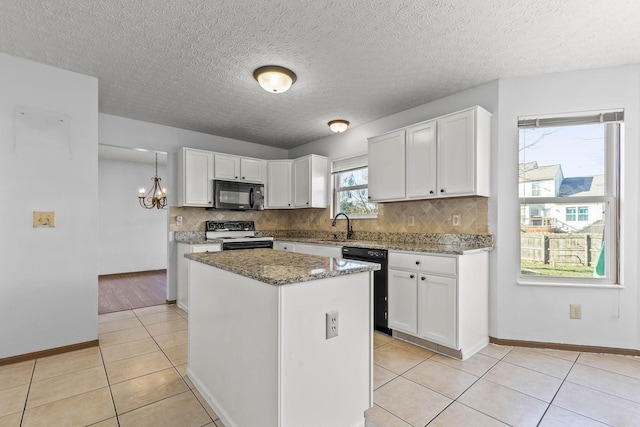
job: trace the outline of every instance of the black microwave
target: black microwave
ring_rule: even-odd
[[[250,210],[264,210],[264,184],[248,183],[231,181],[213,180],[213,206],[206,209],[235,210],[247,211]]]

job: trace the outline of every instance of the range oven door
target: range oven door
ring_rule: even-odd
[[[207,208],[210,209],[236,210],[264,210],[264,205],[263,200],[264,186],[260,184],[253,184],[229,181],[213,180],[213,208]]]
[[[222,251],[233,250],[247,249],[266,248],[273,248],[273,241],[245,241],[243,242],[223,242],[222,247]]]

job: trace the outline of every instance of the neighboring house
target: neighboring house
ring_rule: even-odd
[[[539,166],[536,161],[519,164],[519,198],[524,198],[526,202],[521,203],[521,226],[523,231],[568,232],[580,232],[589,227],[593,228],[604,219],[602,208],[598,203],[571,203],[570,197],[577,197],[602,195],[604,191],[604,175],[600,175],[584,177],[564,177],[561,165]],[[529,198],[564,197],[569,198],[566,202],[561,204],[549,203],[537,203]]]

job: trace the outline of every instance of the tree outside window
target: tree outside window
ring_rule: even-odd
[[[351,217],[359,217],[363,218],[370,217],[377,217],[378,209],[377,204],[369,202],[368,197],[368,167],[341,172],[335,174],[335,197],[334,204],[335,214],[340,213],[344,213]]]

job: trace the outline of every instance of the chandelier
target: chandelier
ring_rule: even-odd
[[[160,184],[161,178],[158,177],[158,154],[156,151],[156,174],[152,179],[154,183],[149,193],[145,193],[145,189],[141,187],[139,194],[139,202],[142,207],[148,209],[156,208],[159,209],[164,209],[167,203],[166,192],[166,188],[161,188]]]

